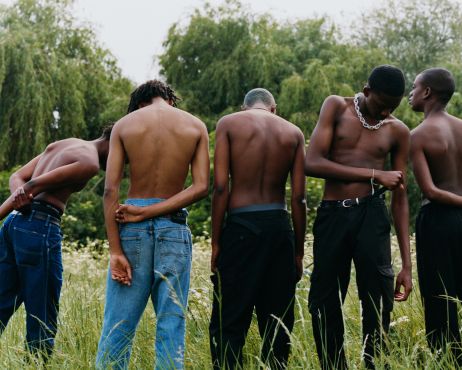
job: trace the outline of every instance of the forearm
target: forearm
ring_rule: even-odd
[[[295,252],[297,256],[304,257],[304,245],[306,229],[306,203],[304,195],[296,197],[293,197],[291,203],[291,213],[294,231],[295,237]]]
[[[208,192],[208,187],[205,185],[194,184],[162,202],[158,203],[148,206],[142,208],[142,218],[145,219],[156,217],[174,212],[190,205],[205,197]]]
[[[409,212],[407,195],[405,189],[397,189],[392,194],[391,210],[394,223],[399,246],[403,269],[412,269],[412,265],[410,253],[409,228]]]
[[[9,213],[13,211],[14,207],[13,206],[13,202],[14,196],[12,195],[6,199],[0,207],[0,220],[4,219]]]
[[[307,160],[305,167],[305,174],[308,176],[326,179],[331,179],[355,182],[362,182],[369,181],[372,177],[374,171],[370,168],[364,168],[348,166],[341,164],[335,162],[325,158],[320,158],[313,161]]]
[[[462,207],[462,196],[456,194],[433,186],[432,188],[423,192],[424,196],[430,201],[443,204],[450,205],[448,206]]]
[[[9,181],[9,188],[11,193],[14,193],[19,187],[24,186],[24,185],[26,182],[26,180],[22,178],[22,177],[15,173],[11,175]]]
[[[123,252],[121,246],[118,227],[117,223],[115,219],[115,212],[118,207],[119,201],[119,192],[114,190],[107,190],[106,188],[104,195],[104,213],[106,230],[109,244],[109,249],[111,254],[122,254]]]
[[[225,216],[228,206],[229,192],[227,187],[219,189],[215,188],[212,198],[212,249],[219,245],[219,241],[220,239]]]

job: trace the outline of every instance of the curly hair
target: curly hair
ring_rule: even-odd
[[[127,113],[130,113],[138,109],[140,104],[145,103],[150,103],[154,97],[160,97],[167,101],[169,100],[173,102],[173,106],[176,106],[177,101],[181,100],[175,95],[174,90],[167,84],[161,81],[157,80],[150,80],[136,88],[130,95],[130,102],[128,106]]]

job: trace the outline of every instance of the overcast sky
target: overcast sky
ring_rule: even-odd
[[[158,69],[153,62],[154,56],[162,52],[162,42],[166,37],[169,27],[174,23],[180,20],[185,21],[194,9],[203,6],[204,1],[199,0],[75,0],[74,8],[75,14],[79,19],[88,21],[92,24],[102,45],[109,49],[115,55],[124,74],[131,79],[138,83],[158,76]],[[373,2],[365,0],[252,0],[251,2],[244,0],[243,4],[251,4],[250,8],[257,13],[268,12],[278,19],[289,20],[312,17],[318,15],[326,14],[339,23],[349,24],[359,17],[361,11],[367,10]],[[0,0],[4,4],[12,4],[13,0]],[[216,0],[208,0],[212,4],[218,4],[223,2]]]

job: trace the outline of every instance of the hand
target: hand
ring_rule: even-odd
[[[396,279],[396,283],[394,295],[395,299],[395,301],[406,301],[409,295],[412,290],[412,284],[411,269],[402,269],[398,275]],[[401,292],[401,287],[404,287],[404,292]]]
[[[111,278],[116,281],[122,284],[130,286],[132,278],[131,267],[129,262],[124,254],[110,254],[110,262]]]
[[[295,261],[296,273],[297,282],[301,280],[303,273],[303,256],[296,255],[295,257]]]
[[[211,264],[211,272],[213,273],[217,273],[217,265],[220,249],[219,245],[215,244],[216,245],[212,244]]]
[[[29,193],[21,186],[21,187],[17,188],[13,194],[12,193],[13,198],[12,203],[13,203],[13,207],[16,211],[26,205],[30,204],[33,199],[33,194]]]
[[[390,190],[393,190],[399,186],[400,188],[404,189],[404,179],[402,171],[381,171],[377,170],[376,172],[375,170],[375,179],[377,182],[385,187]]]
[[[115,217],[116,221],[120,223],[135,222],[139,222],[144,220],[143,213],[143,207],[139,207],[131,205],[123,205],[119,204],[119,208],[116,210]]]

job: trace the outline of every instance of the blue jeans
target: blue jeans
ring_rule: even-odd
[[[160,217],[136,223],[129,223],[120,225],[120,236],[122,248],[132,267],[132,282],[130,286],[126,286],[112,280],[110,271],[108,272],[105,310],[102,334],[99,342],[96,363],[97,368],[107,368],[124,369],[128,368],[131,347],[136,328],[150,296],[151,297],[157,320],[157,326],[155,346],[156,354],[156,369],[180,369],[184,367],[185,320],[191,268],[192,246],[191,234],[188,225],[176,223],[167,217]],[[145,206],[163,201],[153,197],[152,199],[128,199],[125,203],[139,206]]]
[[[61,246],[62,236],[58,220],[44,213],[32,210],[30,214],[26,215],[14,212],[7,217],[0,230],[0,333],[4,330],[10,318],[19,306],[24,302],[27,315],[26,320],[27,332],[26,336],[27,346],[30,351],[49,355],[52,350],[57,329],[58,306],[62,281],[62,265]]]

